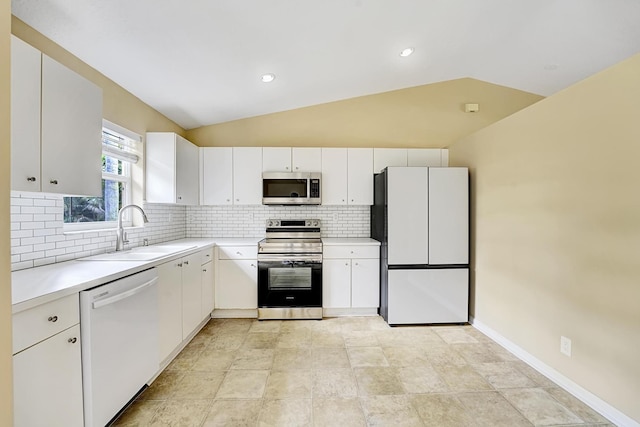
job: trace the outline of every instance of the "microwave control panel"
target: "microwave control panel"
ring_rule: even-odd
[[[310,182],[309,197],[313,198],[317,198],[320,197],[320,180],[318,179],[311,179]]]

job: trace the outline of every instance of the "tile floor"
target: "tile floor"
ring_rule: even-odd
[[[118,426],[399,426],[506,426],[613,426],[608,421],[482,334],[470,326],[402,327],[390,328],[380,317],[327,318],[321,321],[260,321],[248,319],[211,320],[158,378],[114,424]]]

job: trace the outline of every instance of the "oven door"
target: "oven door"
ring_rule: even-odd
[[[322,307],[322,256],[292,256],[274,255],[262,257],[258,260],[258,304],[259,308],[282,307]]]

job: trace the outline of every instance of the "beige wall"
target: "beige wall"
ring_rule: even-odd
[[[472,79],[466,78],[323,104],[193,129],[187,132],[187,138],[201,146],[324,146],[423,147],[442,148],[465,136],[540,100],[540,96]],[[464,113],[464,103],[480,103],[479,113]]]
[[[640,211],[640,63],[640,54],[629,59],[449,146],[451,164],[470,166],[472,178],[474,301],[472,313],[476,318],[564,375],[639,422],[640,418]],[[568,358],[558,351],[561,334],[572,339],[572,357]]]
[[[11,310],[10,242],[9,196],[10,166],[10,25],[10,8],[11,4],[10,0],[0,0],[0,95],[0,148],[0,426],[12,426],[12,369]]]

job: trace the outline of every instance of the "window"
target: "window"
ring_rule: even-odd
[[[105,228],[115,227],[119,209],[125,205],[131,203],[131,173],[132,165],[138,162],[137,147],[137,141],[108,127],[103,127],[102,136],[102,197],[64,197],[64,216],[65,230],[75,230]],[[125,225],[132,225],[127,212],[124,219]]]

